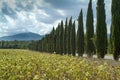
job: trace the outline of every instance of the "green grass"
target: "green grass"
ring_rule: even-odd
[[[115,65],[115,66],[108,61],[101,61],[96,59],[92,59],[80,58],[69,56],[64,56],[53,54],[45,54],[47,53],[42,54],[38,52],[36,52],[25,50],[0,50],[0,80],[120,80],[120,64],[119,62],[115,62],[117,65]],[[112,63],[114,63],[114,62],[113,60]]]

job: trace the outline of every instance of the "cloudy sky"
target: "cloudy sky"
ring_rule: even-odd
[[[55,28],[60,21],[61,20],[65,20],[67,16],[68,18],[72,16],[74,20],[76,20],[78,16],[81,9],[81,8],[83,9],[84,17],[84,26],[85,24],[87,8],[89,0],[0,0],[0,37],[3,36],[11,35],[24,32],[32,32],[37,33],[43,35],[50,32],[53,26],[55,26]],[[109,31],[111,20],[111,0],[105,0],[106,15],[106,19],[108,31],[108,33],[110,33],[110,29]],[[96,0],[93,0],[94,19],[94,24],[96,24]]]

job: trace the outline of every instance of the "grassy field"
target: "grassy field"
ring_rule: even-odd
[[[38,52],[36,52],[25,50],[0,50],[0,80],[120,80],[120,62],[116,62],[111,60],[101,60],[95,59],[81,58],[69,56],[64,56],[53,54],[45,54],[47,53],[42,54]]]

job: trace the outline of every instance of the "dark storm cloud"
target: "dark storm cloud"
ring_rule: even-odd
[[[1,9],[2,13],[11,17],[12,18],[16,19],[17,17],[16,12],[11,8],[10,8],[4,1]]]

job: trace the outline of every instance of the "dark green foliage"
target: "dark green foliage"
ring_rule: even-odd
[[[105,7],[104,0],[98,0],[97,3],[97,20],[96,33],[96,44],[97,54],[98,58],[104,58],[105,54],[107,54],[107,34],[106,21],[105,22],[106,18],[105,11]]]
[[[94,32],[94,28],[93,21],[94,23],[93,19],[93,15],[92,4],[92,0],[90,0],[88,7],[87,15],[86,28],[86,52],[88,56],[88,57],[92,57],[93,53],[94,53],[95,49],[93,41]]]
[[[49,35],[49,40],[48,38],[50,49],[49,51],[52,53],[55,51],[56,45],[55,35],[55,31],[54,26],[50,34]]]
[[[20,41],[14,40],[16,41],[0,41],[0,49],[28,49],[28,47],[31,41]]]
[[[53,43],[52,48],[52,52],[55,52],[56,45],[56,41],[55,30],[53,26],[52,35],[52,45]]]
[[[64,38],[63,40],[65,41],[63,43],[64,47],[63,45],[64,49],[64,54],[67,54],[67,28],[68,28],[67,17],[65,23],[64,36],[63,34]]]
[[[77,38],[77,51],[79,56],[83,56],[84,52],[84,34],[83,21],[83,14],[82,10],[81,10],[78,20],[78,25]]]
[[[58,24],[58,26],[56,30],[56,53],[58,54],[60,50],[59,51],[60,47],[59,42],[60,38],[59,40],[59,34],[60,24]]]
[[[70,33],[72,25],[72,16],[69,21],[69,24],[67,28],[67,52],[70,56],[71,55],[70,44]]]
[[[73,56],[76,56],[76,38],[75,25],[75,20],[72,26],[71,25],[70,38],[70,46],[71,52]]]
[[[112,0],[112,11],[111,9],[112,13],[112,20],[111,33],[111,45],[113,56],[115,60],[118,60],[120,55],[120,1],[118,0]]]
[[[35,41],[31,41],[31,43],[29,45],[29,49],[32,50],[36,50],[37,52],[37,42]]]
[[[63,21],[61,21],[61,23],[59,31],[59,52],[62,56],[63,52],[63,30],[64,32],[63,24],[64,26]]]

